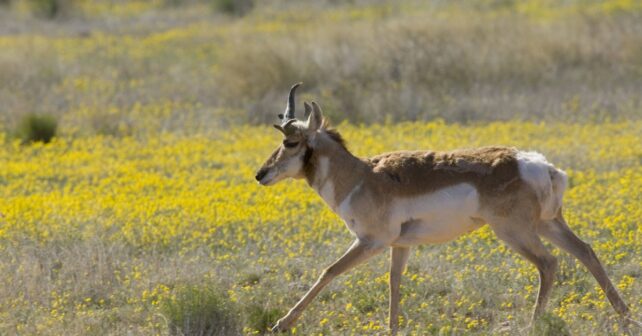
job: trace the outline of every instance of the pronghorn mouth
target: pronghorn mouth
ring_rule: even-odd
[[[276,182],[275,175],[272,171],[271,171],[266,174],[259,180],[258,179],[259,184],[263,185],[264,186],[269,186],[275,183]]]
[[[258,183],[263,186],[268,186],[272,184],[272,181],[268,179],[263,179],[258,182]]]

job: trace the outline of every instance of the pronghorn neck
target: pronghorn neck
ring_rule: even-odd
[[[311,150],[313,151],[305,169],[305,176],[308,183],[324,200],[334,211],[353,189],[363,180],[366,166],[364,162],[350,153],[345,147],[334,140],[326,134],[320,132],[315,140],[315,145]]]

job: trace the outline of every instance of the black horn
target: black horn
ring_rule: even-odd
[[[300,82],[295,84],[291,87],[288,99],[288,101],[286,109],[284,113],[285,121],[292,119],[295,119],[295,92],[298,87],[303,83]]]

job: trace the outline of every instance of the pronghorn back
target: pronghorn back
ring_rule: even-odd
[[[540,209],[540,218],[545,219],[554,218],[561,206],[563,193],[566,187],[566,174],[549,163],[540,153],[520,151],[511,147],[492,146],[441,152],[429,151],[403,151],[387,153],[375,156],[367,160],[378,180],[384,187],[388,194],[399,197],[410,197],[432,192],[462,183],[472,184],[480,194],[480,204],[495,202],[499,199],[512,197],[518,189],[527,186],[535,193]],[[505,209],[513,206],[510,201],[509,204],[502,204]]]

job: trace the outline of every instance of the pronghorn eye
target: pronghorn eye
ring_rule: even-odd
[[[290,142],[284,141],[283,144],[286,148],[292,148],[296,147],[299,143],[300,142]]]

